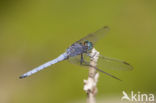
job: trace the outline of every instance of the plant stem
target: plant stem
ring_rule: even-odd
[[[99,73],[97,73],[95,68],[93,67],[96,67],[98,59],[99,53],[95,48],[93,48],[91,53],[90,54],[91,59],[90,63],[91,67],[90,65],[89,70],[88,80],[84,80],[85,86],[84,84],[84,89],[87,94],[87,103],[96,103],[96,97],[95,99],[97,92],[97,87],[96,86],[98,81]]]

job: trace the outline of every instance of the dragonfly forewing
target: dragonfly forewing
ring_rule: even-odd
[[[105,26],[101,28],[100,29],[93,33],[88,34],[88,35],[81,39],[76,42],[77,43],[84,43],[84,41],[87,41],[85,40],[92,42],[94,44],[101,38],[106,34],[107,34],[108,30],[109,32],[109,27]]]

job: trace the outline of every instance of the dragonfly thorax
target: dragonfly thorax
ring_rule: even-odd
[[[93,47],[91,42],[87,41],[86,40],[83,44],[81,43],[75,43],[70,46],[67,50],[67,53],[69,56],[70,57],[79,55],[83,53],[88,53]]]

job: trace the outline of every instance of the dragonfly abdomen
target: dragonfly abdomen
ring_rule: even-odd
[[[65,60],[68,56],[68,54],[66,52],[62,54],[58,57],[57,58],[45,63],[46,64],[41,65],[36,68],[35,68],[32,70],[26,73],[19,77],[21,79],[29,76],[41,70],[46,68],[47,67],[52,65],[58,62]]]

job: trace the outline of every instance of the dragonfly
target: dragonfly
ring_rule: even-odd
[[[88,63],[90,63],[90,58],[91,58],[89,54],[90,54],[96,43],[99,39],[103,38],[105,34],[109,31],[109,27],[107,26],[105,26],[99,29],[95,32],[89,34],[83,38],[79,40],[74,43],[69,47],[66,50],[66,51],[59,56],[57,58],[43,64],[27,72],[19,77],[21,79],[30,76],[35,73],[48,67],[52,65],[62,61],[67,60],[72,63],[75,64],[76,64],[89,67],[90,66],[92,66]],[[130,64],[122,60],[111,58],[104,56],[103,57],[100,53],[98,60],[98,62],[96,68],[94,65],[93,69],[94,68],[98,71],[103,73],[109,76],[118,80],[121,80],[115,76],[108,73],[102,70],[101,68],[113,69],[118,70],[132,70],[133,68]]]

